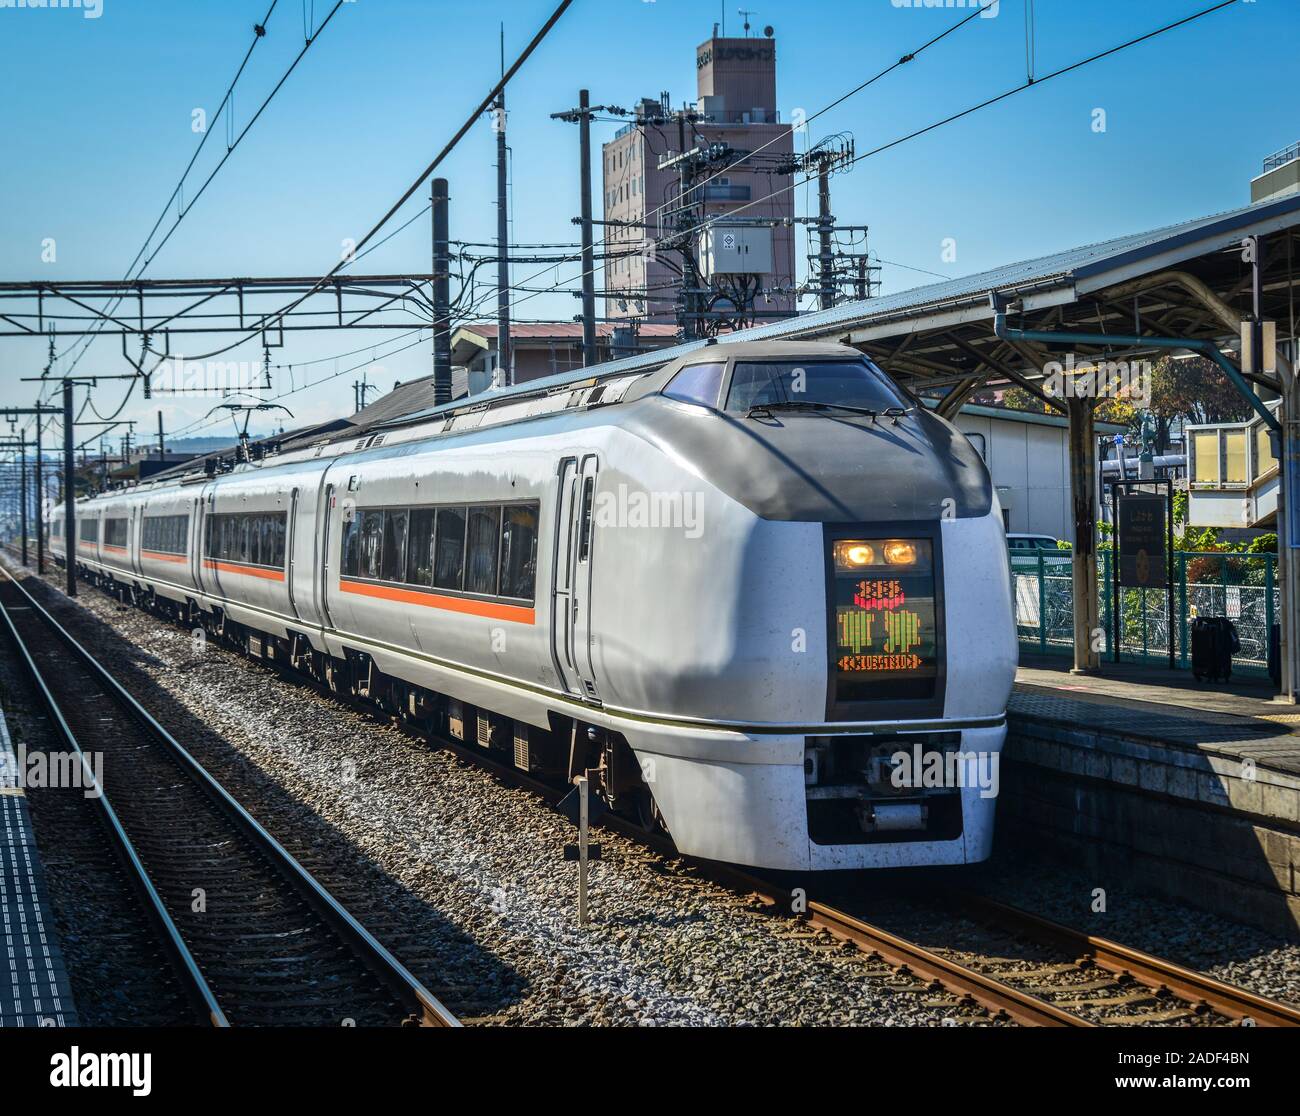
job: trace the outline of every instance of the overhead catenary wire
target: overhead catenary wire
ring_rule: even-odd
[[[1222,1],[1139,36],[1134,37],[1123,42],[1057,69],[1031,82],[1027,81],[1010,89],[947,116],[854,157],[849,165],[861,162],[998,103],[1011,97],[1036,84],[1042,84],[1145,42],[1214,13],[1231,5],[1235,0],[1222,0]],[[760,198],[739,207],[738,212],[803,184],[802,181],[772,192],[768,197]],[[546,288],[528,293],[517,302],[526,302],[529,298],[538,297],[542,294],[552,292],[562,284],[557,283],[551,288]],[[478,300],[473,300],[466,313],[472,313],[481,303],[486,302],[496,291],[491,291]],[[514,286],[514,290],[550,270],[549,267]],[[570,277],[563,282],[571,284],[584,276],[585,272],[576,276]],[[418,181],[416,186],[404,196],[409,197],[419,185]],[[235,346],[230,346],[218,352],[225,352]],[[326,279],[337,272],[337,266]],[[390,211],[390,215],[401,205],[399,201],[399,205]],[[949,33],[957,28],[960,24],[949,29]],[[862,84],[859,88],[865,88],[869,81]],[[828,110],[823,108],[817,115]]]
[[[574,0],[561,0],[550,16],[511,65],[464,121],[439,152],[387,211],[355,245],[348,257],[338,262],[307,291],[280,309],[263,315],[241,340],[208,353],[198,355],[192,359],[205,359],[223,354],[243,343],[317,293],[336,275],[358,257],[368,245],[445,160],[489,108],[503,89],[540,45],[572,4]]]
[[[302,48],[244,127],[233,139],[227,138],[227,150],[187,204],[182,204],[175,220],[156,247],[149,251],[153,238],[174,201],[179,199],[187,177],[202,150],[211,131],[211,126],[204,131],[195,152],[140,250],[127,271],[125,279],[137,278],[144,273],[279,92],[346,0],[337,0],[319,26],[308,34]],[[274,11],[278,0],[273,1],[262,23],[255,25],[254,39],[226,93],[211,124],[233,103],[234,90],[258,42],[266,33],[266,25]],[[91,336],[76,356],[69,371],[73,370],[94,341]],[[228,128],[233,128],[233,111],[225,114]],[[123,295],[113,304],[113,309],[122,302]]]
[[[1236,0],[1221,0],[1215,4],[1059,68],[1032,81],[1025,82],[854,157],[845,166],[857,164],[1005,100],[1033,86],[1040,85],[1206,17],[1233,4]],[[807,183],[816,176],[809,176],[728,211],[728,218]],[[520,303],[579,281],[586,275],[586,271],[568,277],[549,288],[526,294],[515,302]],[[546,268],[521,280],[520,285],[527,284],[552,269]],[[693,233],[712,227],[717,220],[709,220],[693,229]],[[969,16],[948,30],[949,34],[969,20]],[[855,88],[867,88],[873,78]],[[841,103],[851,92],[832,104]],[[591,272],[597,272],[602,269],[596,266]],[[828,110],[823,108],[816,115]],[[608,242],[602,237],[601,244]]]
[[[401,226],[375,244],[367,246],[368,242],[402,206],[495,99],[499,92],[558,20],[572,0],[564,0],[522,54],[424,173],[357,245],[349,256],[337,264],[313,288],[285,307],[265,315],[239,340],[208,353],[197,355],[190,359],[205,359],[226,353],[251,339],[261,330],[320,290],[326,282],[340,271],[386,243],[430,210],[427,205]],[[863,81],[805,119],[805,126],[914,59],[970,22],[981,12],[977,9]],[[525,299],[558,290],[565,282],[557,280],[549,290],[530,289],[527,285],[553,269],[549,266],[512,285],[509,289],[515,292],[526,291]],[[783,131],[753,151],[747,153],[730,168],[760,153],[785,135]],[[472,300],[467,312],[472,314],[496,295],[493,287],[480,298]],[[646,216],[646,221],[664,211],[671,203],[666,201]],[[553,262],[556,266],[579,259],[577,253]],[[724,172],[720,170],[696,184],[702,186]],[[597,246],[610,245],[609,237],[602,237]],[[583,279],[585,272],[566,281],[570,283]]]

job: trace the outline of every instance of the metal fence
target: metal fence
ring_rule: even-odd
[[[1190,667],[1190,622],[1198,616],[1227,616],[1235,624],[1242,647],[1233,660],[1235,670],[1266,675],[1270,629],[1277,612],[1276,555],[1205,552],[1175,552],[1174,614],[1171,634],[1166,590],[1119,589],[1121,659],[1126,661],[1167,660],[1172,635],[1176,664]],[[1069,551],[1017,553],[1010,555],[1018,637],[1023,647],[1046,654],[1073,653],[1072,558]],[[1111,571],[1112,551],[1097,554],[1104,657],[1113,659],[1113,591]]]

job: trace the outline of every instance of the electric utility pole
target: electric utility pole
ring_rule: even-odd
[[[504,86],[499,94],[493,117],[493,124],[496,134],[497,180],[498,300],[498,330],[497,341],[498,363],[501,370],[500,385],[507,386],[513,382],[512,351],[510,332],[510,283],[508,213],[507,197],[508,191],[508,152],[506,126],[507,120]],[[502,24],[501,37],[501,63],[504,76],[504,29]]]
[[[452,397],[451,357],[450,331],[451,325],[450,296],[449,195],[449,182],[444,178],[435,178],[432,183],[431,196],[433,227],[433,371],[434,405],[449,403]]]
[[[73,379],[63,379],[62,391],[64,440],[65,549],[66,591],[69,597],[77,596],[76,575],[76,541],[79,537],[75,527],[75,483],[73,395],[74,383]]]
[[[591,155],[590,123],[595,112],[607,110],[607,106],[590,106],[589,90],[581,89],[579,95],[579,108],[551,114],[552,118],[579,125],[580,149],[581,238],[583,358],[584,366],[597,364],[595,305],[594,254],[592,207]]]

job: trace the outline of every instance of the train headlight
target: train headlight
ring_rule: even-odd
[[[876,552],[873,546],[866,542],[850,540],[836,542],[834,548],[835,566],[841,570],[852,570],[874,565],[877,560]]]
[[[893,540],[885,543],[883,550],[885,561],[892,565],[914,565],[917,560],[917,548],[915,543],[897,540]]]

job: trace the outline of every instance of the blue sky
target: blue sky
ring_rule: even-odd
[[[838,219],[869,225],[886,292],[930,281],[921,271],[952,275],[1242,205],[1263,156],[1300,138],[1287,58],[1300,40],[1300,5],[1291,0],[1244,0],[1228,9],[879,155],[832,181]],[[346,3],[148,271],[147,277],[320,274],[335,264],[343,238],[361,236],[402,192],[490,87],[498,71],[498,27],[503,21],[511,58],[550,14],[552,0],[357,0]],[[271,0],[102,0],[102,13],[0,8],[0,279],[108,279],[124,274],[194,149],[193,108],[214,109]],[[668,90],[675,105],[695,97],[694,48],[725,13],[729,34],[740,34],[739,6],[704,0],[578,0],[509,89],[515,241],[575,241],[577,130],[549,119],[589,86],[594,102],[623,104]],[[759,5],[753,22],[777,30],[780,112],[815,111],[968,13],[895,6],[898,0],[748,0]],[[849,130],[861,153],[1026,79],[1025,0],[1003,0],[996,18],[979,18],[896,73],[814,122],[810,138]],[[1035,71],[1045,72],[1210,5],[1210,0],[1036,0]],[[452,238],[482,242],[494,237],[494,138],[484,118],[442,168],[452,184]],[[234,120],[241,128],[303,43],[304,16],[320,21],[329,0],[280,0],[237,92]],[[298,363],[372,345],[379,359],[370,379],[387,387],[431,369],[428,342],[388,358],[384,333],[293,334],[274,360]],[[0,338],[0,404],[29,405],[45,356],[45,343]],[[363,273],[428,271],[429,227],[425,217],[358,265]],[[300,423],[351,411],[353,372],[286,399]],[[204,416],[215,400],[159,400],[130,402],[124,412],[152,432],[158,408],[173,431]],[[117,337],[94,344],[77,373],[126,371]],[[518,316],[572,318],[578,300],[559,294],[526,301]],[[198,183],[224,148],[224,131],[213,135],[191,181]],[[123,387],[105,382],[94,397],[101,413],[117,407]],[[57,242],[57,262],[41,261],[44,239]],[[191,352],[215,347],[221,338],[186,341]],[[261,348],[253,342],[232,356],[256,361]],[[945,238],[956,240],[956,261],[941,257]],[[424,188],[392,227],[423,205]],[[312,378],[330,376],[334,364],[312,365]],[[1106,131],[1092,129],[1097,108],[1106,110]],[[610,138],[616,125],[600,124],[596,139]],[[539,270],[521,265],[516,282]],[[228,432],[229,420],[203,432]]]

